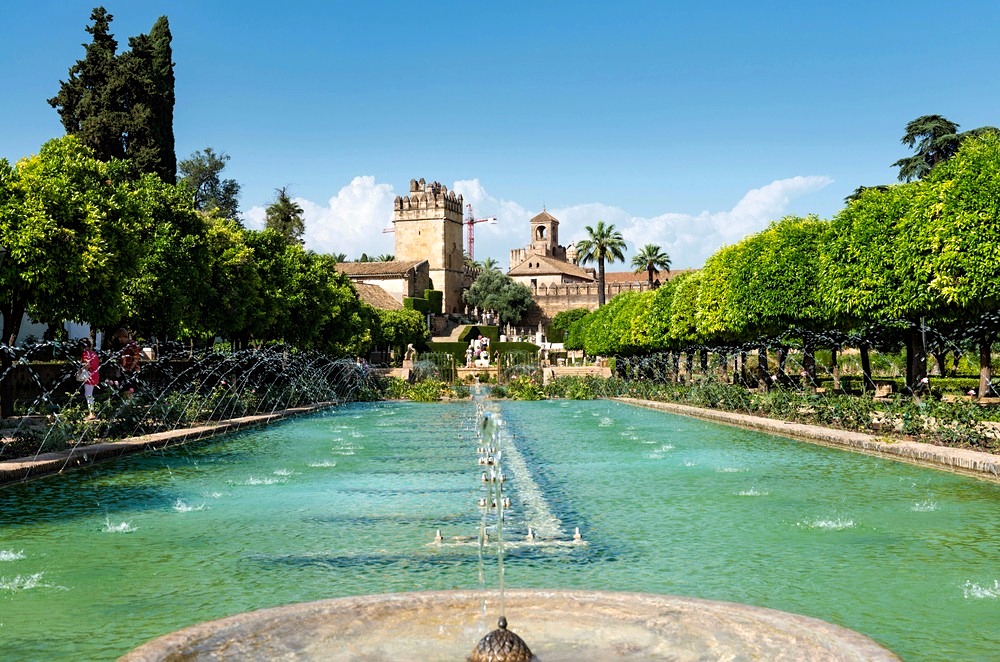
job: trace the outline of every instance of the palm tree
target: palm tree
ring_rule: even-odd
[[[276,189],[277,196],[274,202],[266,208],[265,228],[277,231],[291,244],[303,244],[303,236],[305,229],[303,216],[304,210],[300,205],[291,199],[286,186]]]
[[[335,263],[343,263],[348,261],[347,254],[342,252],[338,253],[332,253],[332,257]]]
[[[623,252],[626,248],[626,244],[620,232],[615,230],[614,224],[605,225],[603,221],[598,221],[596,227],[586,226],[588,237],[578,242],[576,246],[578,253],[577,262],[581,263],[597,261],[598,265],[598,302],[600,308],[605,302],[605,262],[625,261]]]
[[[499,264],[494,258],[488,257],[481,261],[475,263],[481,271],[499,270]]]
[[[668,274],[671,264],[670,256],[657,245],[651,244],[646,244],[637,255],[632,258],[631,266],[635,269],[635,273],[639,273],[645,270],[647,273],[647,280],[649,288],[653,289],[653,281],[654,273],[661,270],[665,270]]]
[[[389,262],[395,259],[393,254],[381,254],[374,259],[374,261],[381,262]]]

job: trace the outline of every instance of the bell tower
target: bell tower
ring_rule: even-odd
[[[559,221],[545,210],[530,220],[531,238],[531,254],[554,257],[561,260],[565,260],[565,248],[559,245],[558,238]]]
[[[461,292],[464,274],[464,260],[462,240],[463,218],[462,196],[450,191],[438,182],[428,184],[422,179],[411,181],[408,196],[396,196],[394,204],[395,259],[399,261],[418,261],[427,260],[433,288],[443,292],[443,313],[458,313],[463,307]]]

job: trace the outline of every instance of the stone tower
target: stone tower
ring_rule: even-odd
[[[532,256],[552,257],[561,261],[567,261],[566,248],[558,244],[558,233],[559,221],[553,216],[544,210],[530,220],[531,243],[525,248],[511,250],[510,265],[511,270]]]
[[[464,257],[462,241],[463,219],[463,199],[438,182],[427,184],[423,178],[411,181],[408,196],[396,196],[394,204],[395,259],[399,261],[428,260],[432,288],[443,291],[443,313],[458,313],[464,306],[461,296],[464,272]]]
[[[565,249],[558,244],[558,233],[559,221],[545,210],[531,219],[530,223],[532,240],[531,249],[533,254],[554,257],[558,259],[565,259]]]

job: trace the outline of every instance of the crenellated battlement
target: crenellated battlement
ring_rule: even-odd
[[[418,210],[423,211],[442,210],[449,211],[459,214],[460,219],[463,214],[463,196],[450,191],[436,180],[428,185],[422,177],[419,181],[411,178],[409,195],[403,196],[397,196],[394,201],[394,210],[398,212]]]
[[[428,183],[422,178],[411,180],[408,195],[398,196],[394,200],[393,229],[395,236],[395,259],[400,261],[427,260],[429,267],[429,274],[433,288],[443,292],[444,311],[457,314],[462,307],[462,286],[464,281],[463,222],[464,218],[463,197],[436,181]]]
[[[580,308],[586,308],[592,311],[597,309],[599,286],[595,283],[562,283],[549,285],[543,284],[530,287],[534,304],[520,321],[522,325],[534,326],[541,322],[548,325],[558,312]],[[649,291],[646,282],[607,283],[605,289],[606,299],[610,300],[622,292],[638,292]]]

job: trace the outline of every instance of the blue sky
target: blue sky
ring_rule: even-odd
[[[463,194],[478,216],[498,216],[499,223],[476,227],[476,258],[494,257],[506,268],[510,250],[528,243],[528,219],[545,208],[559,219],[561,244],[581,239],[586,225],[603,219],[624,233],[631,255],[645,243],[657,243],[671,254],[674,268],[699,267],[709,254],[787,214],[833,216],[856,186],[894,182],[893,162],[910,153],[898,142],[909,119],[939,113],[967,128],[999,124],[1000,88],[996,83],[1000,2],[605,2],[240,2],[121,0],[106,3],[121,47],[165,13],[171,24],[176,78],[175,135],[179,159],[207,146],[232,156],[225,173],[241,183],[246,225],[257,226],[276,187],[287,186],[306,211],[307,246],[320,252],[392,253],[392,234],[385,234],[395,194],[406,194],[410,178],[437,180]],[[17,160],[63,132],[56,111],[47,105],[70,66],[82,56],[92,2],[40,0],[5,4],[0,33],[0,157]]]

